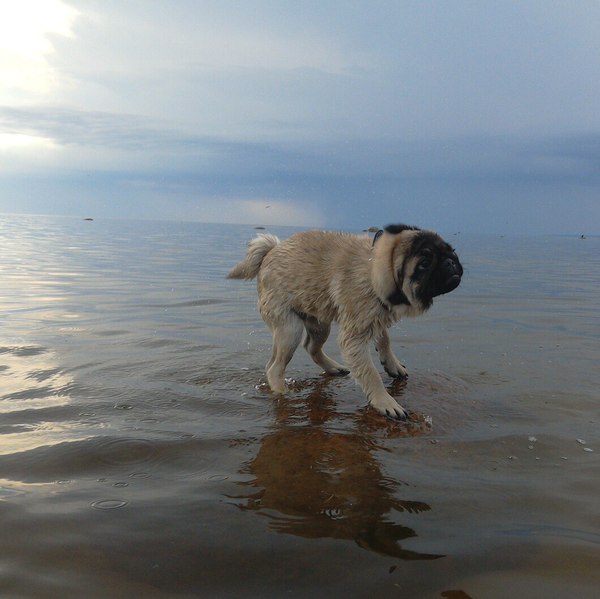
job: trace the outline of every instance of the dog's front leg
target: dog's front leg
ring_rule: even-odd
[[[380,362],[388,375],[394,378],[406,378],[408,373],[405,367],[394,354],[391,347],[389,335],[386,329],[383,333],[376,341],[376,349],[379,355]]]
[[[404,420],[408,417],[406,412],[386,390],[382,380],[374,365],[369,352],[369,343],[370,339],[369,334],[357,335],[342,328],[340,332],[339,341],[343,356],[346,363],[350,368],[352,375],[362,388],[367,397],[369,404],[381,414]]]

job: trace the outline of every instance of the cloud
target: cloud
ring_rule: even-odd
[[[11,107],[0,107],[0,125],[5,132],[46,138],[59,145],[100,146],[133,150],[143,150],[151,146],[165,145],[176,141],[181,144],[189,140],[188,136],[181,134],[175,137],[166,131],[151,125],[148,119],[132,115],[95,111],[78,110],[52,106],[36,106],[23,108]]]
[[[0,90],[0,103],[14,102],[25,97],[44,97],[56,84],[57,74],[50,64],[49,58],[55,49],[52,39],[53,36],[73,37],[72,27],[79,12],[58,0],[22,0],[18,2],[6,2],[2,5],[0,23],[0,71],[2,75]]]
[[[173,127],[167,122],[135,115],[70,109],[53,106],[36,106],[23,108],[0,107],[0,125],[3,135],[0,139],[0,151],[4,151],[7,160],[20,165],[20,169],[27,168],[27,160],[38,168],[44,163],[53,169],[68,171],[93,168],[133,173],[146,170],[157,172],[171,170],[172,174],[209,172],[216,176],[227,168],[234,177],[250,172],[262,172],[290,159],[294,151],[271,143],[237,140],[187,132]],[[30,145],[36,144],[35,153],[24,153],[16,145],[26,146],[27,140]]]
[[[317,12],[306,6],[295,7],[292,3],[278,3],[255,1],[251,3],[229,2],[204,2],[200,4],[193,0],[180,0],[167,6],[159,2],[143,3],[126,3],[107,0],[85,1],[85,9],[81,11],[82,2],[72,3],[81,10],[76,25],[76,31],[85,42],[80,48],[85,52],[64,62],[78,72],[87,72],[90,65],[88,53],[94,52],[94,61],[98,71],[135,71],[143,73],[154,70],[185,68],[191,65],[199,65],[212,70],[246,69],[281,70],[313,69],[333,73],[360,67],[365,61],[363,49],[343,44],[343,38],[314,18]],[[110,36],[111,44],[99,43],[106,35]],[[161,43],[157,44],[157,35],[160,35]]]
[[[49,20],[37,38],[43,55],[39,67],[53,84],[45,91],[14,87],[0,106],[0,166],[5,190],[12,190],[8,202],[39,206],[54,204],[47,209],[73,211],[85,203],[101,214],[174,218],[265,220],[357,228],[398,218],[427,226],[439,223],[458,228],[493,223],[516,227],[526,221],[539,228],[560,227],[564,201],[578,202],[569,212],[573,223],[590,216],[589,206],[599,187],[600,115],[595,104],[600,91],[600,43],[594,17],[600,17],[600,5],[586,1],[567,7],[539,2],[479,5],[459,0],[449,5],[414,1],[367,4],[334,2],[202,2],[183,0],[174,3],[85,0],[69,3],[48,0],[48,6],[73,8],[57,26]]]
[[[318,180],[329,182],[345,178],[352,182],[357,176],[398,180],[436,179],[441,181],[467,179],[476,181],[501,179],[553,181],[577,178],[581,181],[596,181],[600,175],[597,168],[597,157],[600,150],[600,133],[517,137],[486,136],[414,141],[372,139],[350,144],[344,142],[312,143],[308,141],[249,141],[196,134],[175,129],[167,123],[134,115],[38,106],[24,108],[0,107],[0,126],[3,132],[0,142],[10,149],[27,147],[28,143],[54,151],[58,148],[75,148],[74,154],[87,160],[96,150],[118,150],[111,168],[125,172],[155,169],[157,164],[189,182],[208,174],[216,181],[225,176],[233,182],[245,179],[250,184],[277,185],[277,179],[290,186],[314,186]],[[63,167],[68,170],[76,167],[78,162],[75,158]]]

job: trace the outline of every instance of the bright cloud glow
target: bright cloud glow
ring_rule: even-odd
[[[35,145],[40,146],[51,147],[55,145],[50,140],[40,137],[23,134],[0,133],[0,149],[5,148],[9,148],[16,147],[14,148],[33,146]]]
[[[16,98],[22,99],[22,92],[37,95],[47,93],[53,86],[56,76],[45,58],[54,51],[50,35],[72,36],[72,24],[78,12],[59,0],[0,0],[0,102],[6,103]]]

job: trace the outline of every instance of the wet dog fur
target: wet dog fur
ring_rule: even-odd
[[[298,233],[283,241],[270,234],[261,234],[249,242],[246,258],[229,272],[228,279],[257,279],[258,305],[261,315],[273,335],[272,355],[265,369],[271,390],[276,393],[285,393],[285,369],[303,338],[304,347],[315,363],[330,375],[345,375],[350,372],[363,389],[370,405],[381,414],[404,420],[408,414],[386,390],[370,356],[369,342],[374,341],[382,366],[391,378],[407,377],[407,371],[391,349],[388,328],[403,317],[418,316],[430,308],[434,297],[450,292],[460,284],[463,270],[454,249],[435,232],[404,225],[389,225],[372,240],[369,236],[325,231],[307,231]],[[338,339],[345,365],[338,363],[322,350],[329,335],[332,321],[340,324]]]

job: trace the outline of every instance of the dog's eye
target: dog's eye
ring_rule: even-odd
[[[430,268],[432,264],[432,259],[429,257],[425,257],[420,260],[418,267],[421,270],[426,270]]]

